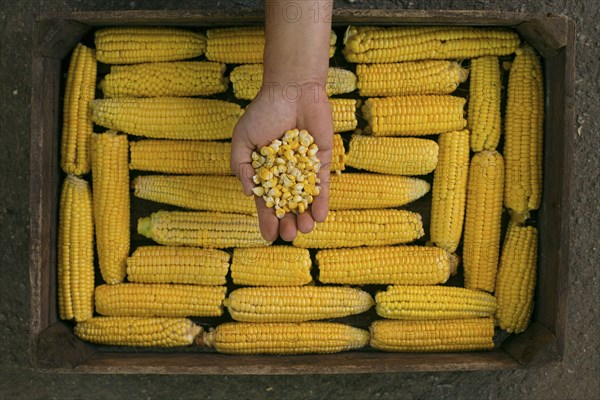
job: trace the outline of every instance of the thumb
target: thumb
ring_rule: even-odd
[[[241,181],[245,195],[249,196],[253,194],[252,190],[255,185],[252,178],[255,172],[251,164],[251,155],[255,148],[250,141],[247,134],[236,126],[232,139],[231,146],[230,169],[238,178]]]

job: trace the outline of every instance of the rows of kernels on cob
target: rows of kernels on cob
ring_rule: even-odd
[[[259,28],[212,29],[205,34],[180,28],[101,28],[95,34],[95,50],[79,44],[71,57],[65,95],[61,165],[66,174],[60,209],[59,307],[62,318],[76,320],[75,333],[82,339],[101,344],[156,346],[205,345],[224,353],[249,354],[328,353],[367,346],[386,351],[464,351],[493,349],[494,324],[516,334],[526,329],[532,309],[538,234],[533,224],[541,190],[543,82],[539,56],[511,30],[445,27],[349,27],[342,43],[349,68],[330,68],[326,90],[330,98],[335,132],[357,131],[335,136],[331,163],[329,216],[309,234],[299,234],[294,243],[266,242],[260,235],[254,201],[244,195],[229,166],[230,137],[245,104],[233,99],[252,100],[262,83],[263,30]],[[255,194],[278,214],[307,212],[319,189],[319,152],[310,133],[296,128],[253,155]],[[322,320],[365,313],[371,321],[375,314],[379,316],[367,330]],[[234,321],[201,330],[197,318],[222,316],[226,311]],[[513,219],[502,241],[503,204]],[[513,60],[503,91],[501,61]],[[163,210],[161,205],[138,207],[138,198],[178,208]],[[96,60],[111,65],[108,74],[97,76]],[[95,260],[105,284],[93,287]],[[332,32],[330,57],[334,55],[337,36]],[[92,124],[110,131],[92,135]],[[94,100],[95,81],[102,95]],[[129,213],[138,220],[132,228]]]

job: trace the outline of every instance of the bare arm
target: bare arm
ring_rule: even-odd
[[[294,240],[298,230],[308,232],[313,229],[315,221],[324,221],[328,210],[329,178],[329,165],[331,157],[333,126],[331,110],[325,91],[329,58],[332,0],[317,1],[265,0],[266,42],[264,60],[263,87],[235,128],[232,143],[231,167],[242,182],[245,194],[251,195],[253,170],[250,165],[252,151],[270,143],[274,139],[281,137],[286,130],[296,128],[309,130],[319,148],[318,156],[323,166],[319,174],[321,181],[321,192],[307,212],[299,215],[287,214],[282,220],[278,220],[273,210],[266,207],[262,198],[256,198],[256,202],[262,235],[269,240],[275,240],[279,234],[284,240]]]

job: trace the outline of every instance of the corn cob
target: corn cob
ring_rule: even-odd
[[[363,117],[367,120],[368,125],[365,129],[365,133],[370,133],[375,136],[419,136],[439,133],[463,129],[467,125],[464,116],[464,106],[466,101],[464,98],[447,95],[415,95],[406,96],[375,98],[368,98],[362,108]]]
[[[471,134],[470,140],[471,148],[475,153],[484,150],[494,150],[497,146],[500,138],[501,116],[501,78],[498,58],[494,56],[489,56],[471,60],[471,72],[468,108],[467,126]]]
[[[367,345],[369,341],[369,333],[365,330],[338,323],[320,322],[288,323],[252,323],[234,322],[221,324],[215,330],[204,333],[202,340],[205,344],[220,353],[235,354],[296,354],[319,353],[333,353],[361,348]]]
[[[296,248],[289,246],[272,246],[265,248],[234,248],[231,267],[231,276],[234,284],[238,285],[259,286],[292,286],[308,284],[312,279],[310,271],[312,263],[308,250]]]
[[[442,26],[400,27],[349,26],[344,37],[344,45],[343,53],[349,62],[362,63],[383,63],[409,61],[441,59],[463,59],[474,58],[489,55],[509,55],[516,50],[520,42],[517,32],[498,28],[491,29],[468,27],[446,27]]]
[[[201,56],[206,51],[206,38],[202,34],[181,29],[165,27],[110,27],[98,30],[95,34],[95,43],[98,60],[107,64],[132,64],[146,62],[158,62],[182,60]]]
[[[438,161],[438,144],[432,140],[420,138],[406,138],[376,137],[361,135],[352,135],[346,157],[346,164],[352,167],[385,174],[410,175],[423,175],[428,174],[434,170]]]
[[[301,322],[314,320],[343,317],[364,312],[370,309],[374,304],[373,298],[366,292],[355,288],[324,286],[295,286],[291,287],[253,287],[234,290],[224,302],[233,320],[245,322]]]
[[[469,133],[466,129],[461,131],[444,133],[440,135],[438,140],[439,150],[438,164],[435,171],[432,192],[431,218],[430,225],[430,240],[438,246],[451,252],[455,251],[461,239],[465,209],[466,190],[469,166]]]
[[[58,269],[57,273],[58,285],[58,302],[60,318],[70,320],[83,321],[92,317],[94,309],[93,297],[94,293],[94,242],[92,200],[91,191],[88,182],[73,175],[68,175],[63,184],[60,201],[58,237]]]
[[[465,287],[493,292],[495,284],[500,243],[503,192],[504,182],[504,165],[502,157],[498,152],[485,150],[474,155],[471,161],[467,187],[467,199],[464,240],[462,256],[464,269]]]
[[[175,283],[205,285],[225,285],[227,273],[229,269],[229,254],[224,251],[213,249],[190,248],[163,246],[143,246],[137,248],[133,254],[127,260],[127,277],[129,282],[148,283]]]
[[[500,328],[509,332],[522,333],[527,327],[532,313],[536,278],[538,235],[537,229],[533,227],[522,227],[511,223],[508,228],[503,246],[496,286],[496,296],[498,304],[496,319]]]
[[[91,167],[90,144],[93,127],[89,105],[95,96],[96,76],[97,65],[95,51],[81,44],[77,44],[71,56],[65,89],[63,113],[63,120],[61,144],[61,157],[60,164],[63,171],[80,176],[89,172]]]
[[[413,62],[381,64],[360,64],[356,66],[358,81],[357,86],[361,96],[369,97],[384,96],[420,95],[437,94],[449,94],[456,90],[460,83],[465,82],[469,74],[467,70],[461,67],[456,61],[440,60],[429,60]]]
[[[108,345],[146,347],[171,347],[191,345],[202,329],[187,318],[160,318],[138,317],[95,317],[84,322],[77,323],[74,330],[76,336],[83,340],[94,343]]]
[[[322,250],[317,253],[316,260],[319,267],[319,281],[323,283],[346,284],[392,284],[415,285],[431,285],[446,282],[451,273],[455,273],[459,261],[457,256],[437,247],[429,246],[386,246],[382,247],[367,247],[327,250]]]
[[[101,285],[96,287],[95,294],[96,311],[100,314],[108,316],[170,317],[201,316],[220,316],[223,312],[223,303],[228,289],[224,286],[211,286],[168,284],[123,283],[115,285]]]
[[[231,144],[227,142],[176,140],[155,140],[149,139],[130,142],[130,169],[167,173],[193,174],[226,175],[232,174],[230,167]],[[345,160],[343,140],[340,135],[334,133],[332,156],[331,171],[341,171],[345,169]]]
[[[230,78],[233,85],[234,94],[236,98],[246,100],[253,100],[259,92],[263,82],[263,64],[245,64],[234,68],[230,75]],[[351,71],[340,68],[330,67],[328,71],[328,75],[326,85],[326,92],[328,96],[353,92],[356,88],[356,75]]]
[[[496,299],[491,295],[480,291],[458,287],[440,286],[388,286],[387,291],[376,293],[376,309],[379,316],[386,318],[404,320],[434,320],[485,317],[492,317],[496,310]]]
[[[294,246],[305,248],[330,248],[387,245],[410,242],[422,237],[424,233],[420,214],[403,210],[383,209],[385,210],[360,210],[330,211],[324,222],[320,223],[308,234],[299,232],[293,243]]]
[[[132,97],[159,97],[182,96],[195,96],[210,95],[225,92],[228,86],[228,79],[223,76],[226,66],[220,63],[208,62],[185,61],[180,62],[148,63],[144,64],[121,66],[113,66],[110,71],[100,83],[100,88],[103,92],[105,98]]]
[[[234,176],[188,175],[148,175],[136,177],[133,181],[134,196],[161,203],[174,205],[190,209],[249,214],[256,213],[256,206],[253,198],[244,195],[240,181]]]
[[[262,237],[259,228],[257,216],[214,212],[191,212],[169,211],[159,211],[138,220],[138,233],[164,245],[181,245],[214,248],[243,247],[262,247],[272,244]]]
[[[509,210],[515,222],[524,222],[528,217],[529,211],[538,209],[540,204],[542,185],[543,122],[544,116],[543,76],[539,57],[531,47],[525,46],[518,50],[509,74],[508,93],[505,120],[505,131],[504,154],[506,165],[506,175],[504,197],[504,204]]]
[[[265,42],[265,35],[263,27],[235,27],[231,28],[207,29],[207,43],[206,56],[208,60],[232,64],[255,64],[263,62],[263,58]],[[335,54],[335,45],[337,38],[335,33],[331,30],[329,58]]]
[[[492,318],[473,318],[469,319],[461,319],[421,321],[379,320],[373,322],[370,327],[371,338],[370,343],[371,347],[384,351],[405,352],[448,352],[490,350],[494,348],[493,338],[494,332],[494,323]]]
[[[194,139],[207,140],[231,138],[233,129],[239,118],[243,114],[243,110],[239,105],[220,100],[191,98],[165,97],[161,98],[137,98],[97,99],[90,103],[93,111],[92,118],[95,123],[104,127],[121,131],[133,135],[154,138],[179,139]]]
[[[129,254],[130,243],[129,228],[130,217],[128,155],[128,143],[127,136],[117,134],[113,130],[102,134],[92,134],[92,160],[93,200],[96,241],[101,275],[106,283],[113,284],[123,281],[126,271],[126,260]]]
[[[352,130],[356,128],[358,123],[356,116],[357,100],[351,99],[331,98],[329,101],[333,115],[333,132],[343,132]]]

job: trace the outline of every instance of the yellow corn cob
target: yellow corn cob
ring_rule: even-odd
[[[234,27],[230,28],[207,29],[207,43],[206,56],[208,60],[232,64],[253,64],[262,63],[265,43],[264,27]],[[331,30],[329,58],[335,54],[335,45],[337,38],[335,33]]]
[[[92,118],[95,123],[104,127],[121,131],[133,135],[154,138],[179,139],[194,139],[207,140],[231,138],[233,129],[239,118],[243,114],[243,110],[239,105],[221,100],[190,98],[164,97],[162,98],[134,98],[100,99],[95,100],[90,103],[93,111]]]
[[[63,121],[61,145],[61,167],[64,172],[79,175],[88,173],[91,167],[90,144],[93,126],[89,104],[95,97],[96,75],[97,65],[94,51],[81,44],[77,44],[71,56],[65,89],[63,113]]]
[[[369,209],[399,207],[407,204],[420,198],[429,192],[430,187],[429,183],[421,179],[402,176],[356,173],[346,173],[338,176],[330,175],[330,189],[329,206],[331,210]]]
[[[132,64],[146,62],[158,62],[182,60],[203,55],[206,49],[206,38],[202,34],[186,30],[167,27],[110,27],[98,30],[95,34],[95,43],[98,60],[107,64]]]
[[[356,109],[358,100],[352,99],[330,98],[329,100],[333,115],[333,121],[334,125],[333,130],[335,132],[343,132],[352,130],[357,127]]]
[[[205,141],[171,140],[151,140],[130,141],[130,169],[167,173],[193,174],[224,175],[232,174],[230,167],[231,144],[227,142]],[[341,171],[345,169],[344,145],[340,135],[334,133],[332,156],[331,171]]]
[[[301,249],[290,246],[272,246],[265,248],[234,248],[231,269],[231,276],[234,284],[238,285],[259,286],[290,286],[303,285],[311,282],[312,278],[310,273],[312,264],[309,251],[305,249]]]
[[[445,59],[461,59],[474,58],[489,55],[507,55],[513,53],[521,42],[516,32],[510,30],[498,28],[450,27],[446,26],[396,27],[349,26],[344,37],[344,46],[343,53],[348,61],[359,63],[383,63],[422,60]]]
[[[496,316],[499,327],[509,332],[519,333],[524,331],[528,326],[533,307],[536,278],[538,235],[537,229],[533,227],[523,227],[513,224],[509,224],[503,246],[495,293],[498,304]]]
[[[224,302],[232,318],[237,321],[248,322],[300,322],[323,319],[343,317],[364,312],[370,309],[374,304],[373,298],[366,292],[359,289],[344,287],[322,286],[294,286],[290,287],[253,287],[234,290]]]
[[[150,283],[177,283],[203,285],[225,285],[227,272],[229,268],[230,255],[222,250],[164,246],[143,246],[137,248],[133,255],[127,259],[127,277],[129,282]]]
[[[384,245],[410,242],[422,237],[424,233],[420,214],[403,210],[360,210],[330,211],[324,222],[317,224],[311,232],[306,234],[299,232],[293,243],[296,247],[307,248],[333,248]]]
[[[163,284],[124,283],[115,285],[101,285],[96,287],[95,296],[96,311],[100,314],[108,316],[172,317],[199,316],[220,316],[223,312],[223,303],[228,289],[224,286],[205,286],[197,285]]]
[[[501,116],[501,77],[498,57],[493,56],[489,56],[471,60],[471,73],[469,93],[467,126],[471,134],[471,148],[475,153],[484,150],[494,150],[497,146],[500,138]]]
[[[136,197],[195,210],[201,210],[250,214],[256,213],[256,207],[254,199],[245,195],[242,190],[242,186],[238,178],[234,176],[187,175],[148,175],[136,177],[133,182],[134,193]]]
[[[369,341],[369,333],[365,330],[338,323],[320,322],[288,323],[252,323],[235,322],[220,324],[215,330],[204,333],[203,342],[208,346],[216,349],[218,353],[237,354],[295,354],[318,353],[333,353],[361,348],[367,345]]]
[[[267,246],[272,244],[263,238],[260,232],[257,217],[248,215],[213,212],[191,212],[169,211],[158,211],[147,217],[139,218],[137,232],[163,245],[177,245],[196,246],[212,248],[243,247],[258,247]]]
[[[433,134],[463,129],[466,125],[464,117],[464,106],[466,101],[464,98],[447,95],[415,95],[411,96],[384,97],[380,98],[368,98],[362,108],[363,116],[368,122],[365,132],[377,136],[417,136]]]
[[[376,294],[377,314],[384,318],[407,320],[434,320],[463,318],[492,317],[496,310],[496,299],[491,295],[480,291],[458,287],[440,286],[389,286],[385,292],[380,292]]]
[[[244,64],[233,69],[230,75],[230,78],[233,85],[234,94],[236,98],[246,100],[253,100],[259,92],[263,82],[263,64]],[[340,68],[330,67],[328,71],[328,76],[326,84],[326,92],[328,96],[353,92],[356,88],[356,75],[351,71]]]
[[[122,282],[125,276],[126,268],[126,260],[129,254],[130,243],[129,228],[130,220],[128,154],[128,141],[126,135],[120,135],[113,131],[100,134],[92,134],[92,160],[93,200],[96,240],[100,271],[105,282],[112,284]]]
[[[455,251],[461,239],[465,210],[466,190],[469,166],[469,133],[466,129],[461,131],[444,133],[440,135],[438,140],[439,150],[438,164],[435,171],[432,192],[431,218],[430,225],[430,240],[438,246],[451,252]]]
[[[437,247],[429,246],[385,246],[381,247],[368,247],[328,250],[320,250],[316,256],[316,261],[319,266],[319,281],[323,283],[346,284],[392,284],[415,285],[430,285],[446,282],[451,273],[455,272],[459,261],[457,256]]]
[[[92,317],[94,309],[93,297],[94,293],[94,242],[92,200],[91,192],[88,182],[73,175],[68,175],[63,183],[60,201],[58,237],[58,269],[57,273],[58,285],[58,302],[60,318],[70,320],[83,321]]]
[[[425,321],[379,320],[373,322],[370,327],[371,338],[370,343],[371,347],[384,351],[405,352],[451,352],[485,350],[490,350],[494,348],[493,338],[494,332],[494,323],[492,318],[472,318],[470,319],[460,319]]]
[[[469,74],[467,70],[463,68],[455,61],[442,60],[444,61],[428,60],[413,62],[381,64],[360,64],[356,66],[358,81],[357,85],[361,96],[369,97],[384,96],[419,95],[436,94],[448,94],[456,90],[460,83],[465,82]]]
[[[146,347],[171,347],[191,345],[202,329],[187,318],[160,318],[138,317],[95,317],[89,320],[77,324],[74,330],[76,336],[83,340],[94,343],[108,345]]]
[[[463,252],[462,251],[464,271],[465,287],[493,292],[495,285],[500,243],[503,192],[504,182],[504,164],[501,153],[486,150],[474,155],[471,161],[467,189],[467,201],[465,221]]]
[[[239,180],[233,176],[187,175],[148,175],[136,177],[133,181],[134,195],[140,198],[195,210],[201,210],[252,214],[256,212],[256,206],[253,198],[244,195]],[[333,210],[343,210],[398,207],[409,203],[423,196],[428,192],[430,187],[429,183],[423,180],[409,177],[372,174],[362,174],[348,173],[340,176],[334,175],[330,176],[330,190],[329,207]]]
[[[504,204],[510,211],[513,218],[516,222],[524,222],[528,217],[529,211],[538,209],[540,204],[542,187],[543,122],[544,114],[543,77],[539,57],[531,47],[525,46],[518,50],[509,74],[508,93],[505,120],[505,139],[503,152],[506,164],[506,175],[504,197]]]
[[[229,82],[223,75],[226,68],[225,64],[210,62],[185,61],[181,62],[150,63],[122,66],[113,66],[110,71],[100,83],[100,88],[103,92],[105,98],[132,97],[158,97],[181,96],[195,96],[210,95],[225,92]]]
[[[376,137],[361,135],[353,135],[350,141],[349,150],[346,156],[346,164],[352,167],[385,174],[412,175],[423,175],[428,174],[434,170],[438,161],[438,144],[432,140],[420,138],[408,138]]]

